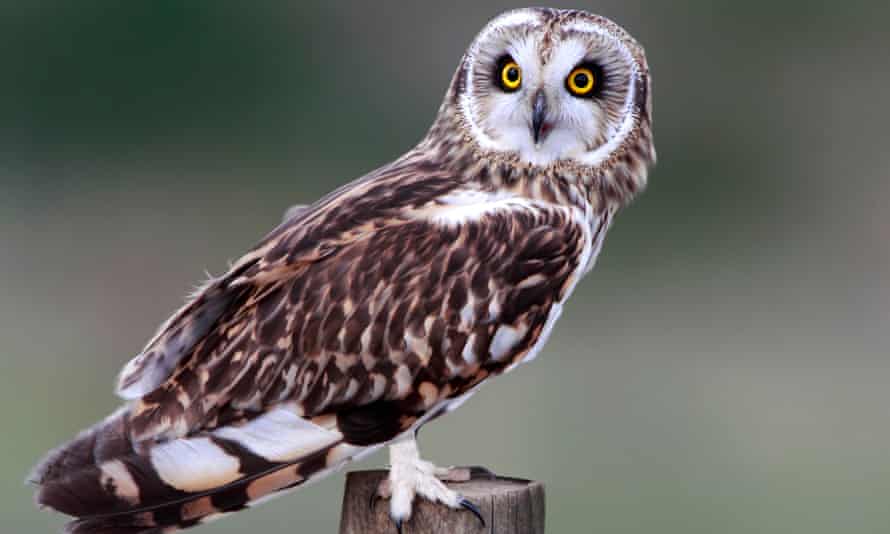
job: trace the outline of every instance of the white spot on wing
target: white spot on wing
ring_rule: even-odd
[[[477,356],[474,351],[475,337],[475,333],[467,338],[462,351],[461,356],[463,360],[469,364],[476,364],[478,361]]]
[[[500,314],[500,306],[497,300],[497,295],[489,301],[488,312],[488,316],[487,320],[492,321]]]
[[[214,435],[240,444],[255,454],[273,462],[286,462],[298,459],[337,442],[342,438],[341,434],[321,427],[299,416],[294,406],[289,404],[276,408],[240,426],[223,427],[214,431]]]
[[[227,453],[208,438],[180,439],[156,445],[150,449],[150,461],[157,474],[167,484],[185,492],[200,492],[227,484],[236,480],[242,476],[239,470],[240,462],[237,458]]]
[[[343,399],[352,399],[358,391],[360,385],[358,381],[354,378],[350,378],[349,382],[348,382],[346,390],[343,394]]]
[[[386,379],[378,374],[375,373],[370,375],[371,384],[369,398],[373,400],[379,399],[382,395],[385,389],[386,385]]]
[[[463,307],[460,312],[460,316],[462,324],[467,325],[472,325],[474,321],[475,314],[473,308],[473,300],[468,298],[467,301]]]
[[[115,489],[115,496],[133,505],[138,505],[140,502],[140,490],[129,471],[123,462],[119,460],[114,460],[102,464],[100,467],[100,481],[102,486],[107,487],[111,481]]]
[[[424,361],[427,361],[431,353],[431,351],[426,337],[415,337],[410,331],[406,330],[404,337],[406,349],[407,350],[414,353]]]
[[[524,327],[518,328],[506,325],[502,325],[497,330],[491,342],[490,350],[493,361],[499,361],[508,356],[520,340],[525,336],[526,330]]]
[[[396,388],[396,395],[399,399],[411,391],[412,382],[413,378],[410,371],[406,365],[399,365],[397,368],[393,378]]]

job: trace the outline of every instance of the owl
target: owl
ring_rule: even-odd
[[[592,269],[616,214],[643,189],[654,160],[650,75],[643,49],[625,30],[605,18],[580,11],[523,8],[500,15],[483,28],[463,56],[428,134],[404,155],[306,206],[299,207],[223,274],[206,282],[121,371],[117,391],[126,404],[47,456],[32,474],[38,504],[72,516],[67,533],[171,533],[238,510],[320,478],[388,444],[391,468],[379,491],[399,532],[418,498],[478,514],[478,509],[442,481],[462,477],[461,470],[442,468],[420,458],[415,437],[420,426],[456,409],[488,381],[536,358],[577,283]]]

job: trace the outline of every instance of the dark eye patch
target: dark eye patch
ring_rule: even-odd
[[[514,59],[509,55],[504,54],[496,63],[493,75],[494,82],[502,91],[510,93],[516,91],[521,87],[522,81],[522,72],[520,67]]]

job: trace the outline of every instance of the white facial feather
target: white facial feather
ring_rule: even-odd
[[[466,89],[460,100],[461,111],[469,130],[482,149],[518,153],[520,159],[535,165],[546,165],[558,160],[573,160],[587,166],[598,166],[626,140],[637,120],[634,109],[635,88],[639,67],[629,47],[620,36],[603,26],[588,21],[572,21],[562,28],[564,34],[545,45],[545,32],[551,31],[543,23],[541,15],[533,10],[518,10],[498,18],[482,31],[467,53]],[[608,73],[607,98],[579,98],[569,93],[565,82],[573,69],[585,60],[594,60]],[[509,55],[520,67],[522,74],[522,88],[511,93],[499,89],[489,71],[494,70],[498,58]],[[544,92],[548,109],[546,121],[551,129],[536,144],[531,127],[535,95],[539,90]],[[542,49],[553,44],[549,54],[542,53]]]
[[[535,28],[541,25],[541,18],[539,14],[528,10],[515,10],[504,14],[491,21],[479,34],[466,53],[466,62],[471,66],[467,73],[466,88],[474,87],[474,70],[472,66],[481,60],[498,59],[484,56],[480,58],[482,51],[482,44],[493,40],[498,47],[503,49],[511,44],[507,38],[512,33],[508,30],[529,27]],[[504,146],[488,135],[475,119],[479,114],[478,105],[479,101],[472,97],[472,93],[468,92],[461,96],[460,104],[463,114],[474,137],[482,148],[494,150],[505,150]]]
[[[569,26],[570,30],[597,34],[618,44],[618,49],[622,57],[632,69],[624,102],[623,113],[623,119],[617,131],[609,132],[608,141],[589,154],[580,155],[579,159],[586,165],[594,166],[599,164],[611,154],[625,140],[632,129],[637,118],[635,114],[633,105],[636,95],[636,84],[632,82],[638,75],[638,68],[628,47],[616,36],[599,26],[582,21],[575,21]]]

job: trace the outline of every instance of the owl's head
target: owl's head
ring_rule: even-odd
[[[531,8],[507,12],[494,19],[480,32],[463,57],[445,104],[457,117],[464,134],[486,152],[509,154],[524,163],[539,166],[567,164],[584,169],[596,169],[622,151],[636,150],[644,160],[644,168],[655,159],[651,143],[651,109],[648,68],[642,47],[624,30],[609,20],[585,12]]]

